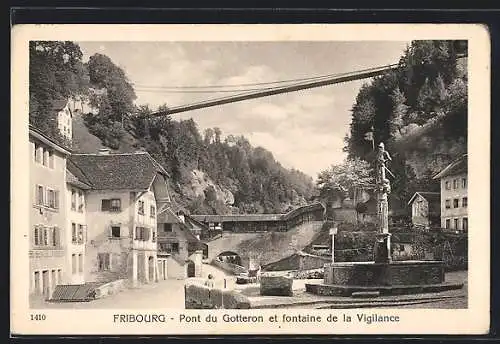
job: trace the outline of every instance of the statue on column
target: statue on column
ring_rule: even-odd
[[[374,248],[374,259],[376,263],[386,263],[390,262],[390,235],[388,229],[388,195],[391,191],[390,183],[386,176],[386,171],[392,175],[386,166],[387,161],[391,161],[392,160],[389,154],[385,149],[384,143],[380,142],[378,148],[376,166],[376,173],[377,197],[379,221],[379,231]]]

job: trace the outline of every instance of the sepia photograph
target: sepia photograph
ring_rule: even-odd
[[[471,233],[489,232],[489,224],[469,220],[477,196],[468,203],[470,128],[470,57],[473,53],[468,37],[382,36],[378,39],[286,40],[154,40],[114,39],[76,35],[74,39],[56,38],[29,39],[26,43],[26,137],[17,137],[27,145],[25,161],[29,213],[16,213],[30,226],[17,234],[27,251],[15,253],[27,259],[23,288],[30,314],[41,317],[52,310],[128,310],[122,313],[113,311],[113,322],[156,322],[158,310],[177,310],[179,324],[203,322],[196,313],[181,313],[187,310],[253,310],[249,313],[226,315],[226,322],[258,322],[263,310],[292,310],[276,319],[286,323],[315,323],[313,310],[361,310],[356,321],[369,324],[400,321],[384,310],[469,310],[470,302],[469,281],[478,261],[471,261]]]

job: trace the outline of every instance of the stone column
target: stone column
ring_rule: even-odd
[[[137,285],[138,277],[138,259],[137,252],[136,250],[132,250],[132,285],[135,286]]]

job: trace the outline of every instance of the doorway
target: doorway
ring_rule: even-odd
[[[195,277],[195,264],[194,262],[190,260],[187,265],[187,277]]]

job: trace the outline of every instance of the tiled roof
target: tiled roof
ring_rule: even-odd
[[[136,153],[104,154],[75,154],[70,156],[69,160],[76,165],[90,183],[93,189],[101,190],[105,189],[124,190],[122,189],[139,190],[147,190],[155,177],[158,173],[168,177],[167,172],[146,152],[134,152]]]
[[[447,176],[459,174],[465,172],[467,172],[468,168],[468,161],[467,154],[464,154],[459,158],[451,163],[447,166],[441,171],[432,178],[435,179],[439,179],[443,178]]]
[[[67,183],[75,186],[80,188],[84,190],[91,189],[91,187],[90,185],[85,183],[80,180],[73,174],[68,170],[66,172],[66,179]]]

